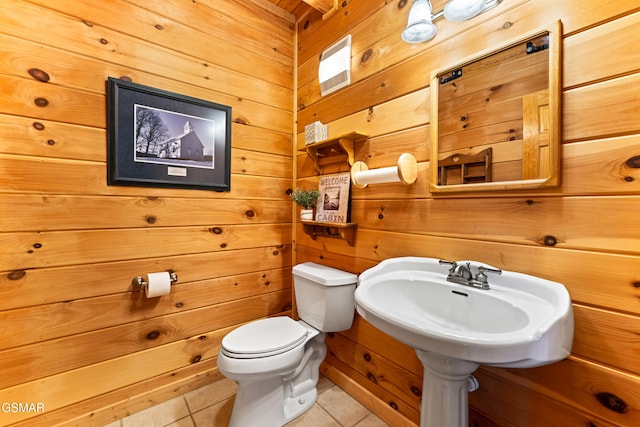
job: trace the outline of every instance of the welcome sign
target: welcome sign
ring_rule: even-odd
[[[316,221],[324,222],[345,223],[349,221],[349,215],[350,185],[351,183],[350,172],[344,173],[320,176],[319,183],[319,198],[317,206]]]

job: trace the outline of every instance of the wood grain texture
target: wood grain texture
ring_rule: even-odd
[[[533,370],[478,369],[481,389],[470,395],[472,421],[480,426],[597,425],[638,425],[640,378],[637,366],[640,266],[637,214],[640,191],[640,127],[637,40],[638,7],[627,0],[587,1],[524,0],[508,2],[466,23],[438,22],[439,35],[429,43],[408,46],[399,39],[411,3],[403,0],[347,1],[328,20],[299,1],[273,0],[186,2],[118,1],[97,5],[87,1],[9,0],[2,5],[0,44],[0,326],[0,401],[42,399],[48,408],[44,415],[0,415],[0,426],[101,425],[221,378],[214,361],[221,337],[233,326],[264,316],[292,314],[291,263],[313,261],[358,274],[386,258],[407,255],[478,260],[504,268],[564,282],[574,301],[576,325],[573,355],[564,362]],[[433,198],[429,192],[429,73],[559,19],[563,25],[563,90],[561,187],[551,189]],[[126,77],[139,83],[232,106],[233,111],[231,192],[106,186],[106,78]],[[337,239],[310,239],[295,220],[287,192],[297,185],[317,186],[318,176],[303,149],[303,127],[316,119],[328,124],[330,136],[358,131],[372,136],[355,148],[356,158],[372,168],[393,166],[402,152],[411,152],[418,160],[418,179],[413,185],[383,184],[352,192],[352,216],[359,221],[355,247]],[[357,318],[352,329],[331,337],[323,372],[392,426],[417,425],[421,367],[413,351]],[[348,33],[352,35],[352,85],[327,97],[320,97],[316,75],[320,52]],[[148,302],[130,287],[131,278],[149,271],[177,271],[180,279],[170,297]],[[329,165],[323,173],[348,171],[348,165]],[[433,0],[434,10],[442,9],[446,0]]]
[[[80,264],[49,268],[41,268],[25,270],[13,270],[0,275],[2,298],[1,309],[9,309],[68,301],[113,294],[131,290],[131,279],[148,271],[170,271],[179,272],[179,283],[211,280],[220,277],[233,277],[250,272],[291,267],[291,246],[275,246],[273,247],[259,247],[241,250],[211,252],[142,259],[137,259],[96,264]],[[192,269],[191,265],[199,265],[200,269]],[[268,280],[269,275],[262,272]],[[43,288],[42,283],[49,284]]]
[[[467,23],[438,22],[438,35],[431,42],[415,45],[402,44],[399,35],[411,2],[396,1],[367,7],[354,1],[345,6],[349,16],[337,16],[324,22],[310,20],[308,29],[299,25],[298,113],[297,146],[302,147],[304,125],[316,120],[328,124],[329,137],[354,131],[371,135],[355,147],[355,158],[371,167],[391,167],[402,152],[411,152],[418,160],[418,178],[413,185],[381,184],[352,190],[351,219],[359,225],[353,248],[337,239],[310,239],[296,226],[296,262],[313,261],[359,273],[385,259],[402,256],[420,256],[451,259],[476,259],[489,264],[561,282],[567,287],[575,306],[575,337],[572,357],[560,363],[534,369],[511,370],[481,367],[476,373],[481,388],[470,395],[470,421],[477,426],[599,425],[603,426],[638,424],[640,386],[637,360],[640,284],[640,237],[636,219],[640,177],[638,164],[640,140],[637,34],[631,29],[639,18],[637,6],[622,0],[607,2],[554,2],[550,0],[505,3]],[[551,23],[560,18],[563,28],[563,71],[560,187],[541,190],[482,192],[433,198],[428,189],[429,168],[430,72],[453,65],[474,54]],[[422,368],[411,349],[376,330],[358,317],[352,328],[327,341],[332,351],[322,368],[326,374],[392,425],[417,425],[419,409],[402,379],[421,374]],[[353,37],[351,86],[321,98],[315,77],[318,54],[334,40],[348,33]],[[298,184],[313,185],[318,178],[305,155],[298,155],[296,168]],[[386,361],[395,361],[405,372],[385,375],[381,384],[379,373],[394,372]],[[335,173],[341,166],[333,164],[321,173]],[[451,140],[452,147],[463,147],[471,143]],[[376,362],[372,367],[363,357]]]
[[[265,316],[292,315],[292,205],[286,193],[292,189],[294,25],[290,17],[261,0],[257,6],[238,1],[180,2],[116,1],[99,5],[83,0],[53,2],[12,0],[3,4],[0,42],[0,238],[3,245],[0,270],[0,334],[1,402],[43,402],[46,413],[0,413],[0,425],[102,425],[222,378],[215,365],[221,338],[236,326]],[[231,191],[224,193],[200,190],[107,186],[107,107],[106,80],[110,76],[232,107]],[[131,284],[133,277],[156,271],[173,271],[179,276],[169,295],[148,300]]]

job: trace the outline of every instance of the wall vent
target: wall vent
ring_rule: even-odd
[[[322,53],[319,68],[319,76],[321,95],[325,96],[333,92],[350,84],[351,45],[351,35],[348,35],[336,43]]]

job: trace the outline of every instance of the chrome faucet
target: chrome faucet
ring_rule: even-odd
[[[440,259],[439,262],[442,265],[450,265],[451,267],[448,272],[447,281],[484,290],[489,290],[490,287],[486,273],[501,274],[503,270],[480,266],[478,268],[478,272],[474,275],[469,262],[461,264],[455,261],[449,261]]]

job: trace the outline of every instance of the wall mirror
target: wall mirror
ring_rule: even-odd
[[[559,182],[561,63],[561,23],[557,22],[498,47],[477,54],[455,65],[434,71],[431,76],[430,139],[430,188],[433,193],[527,189],[557,186]]]

